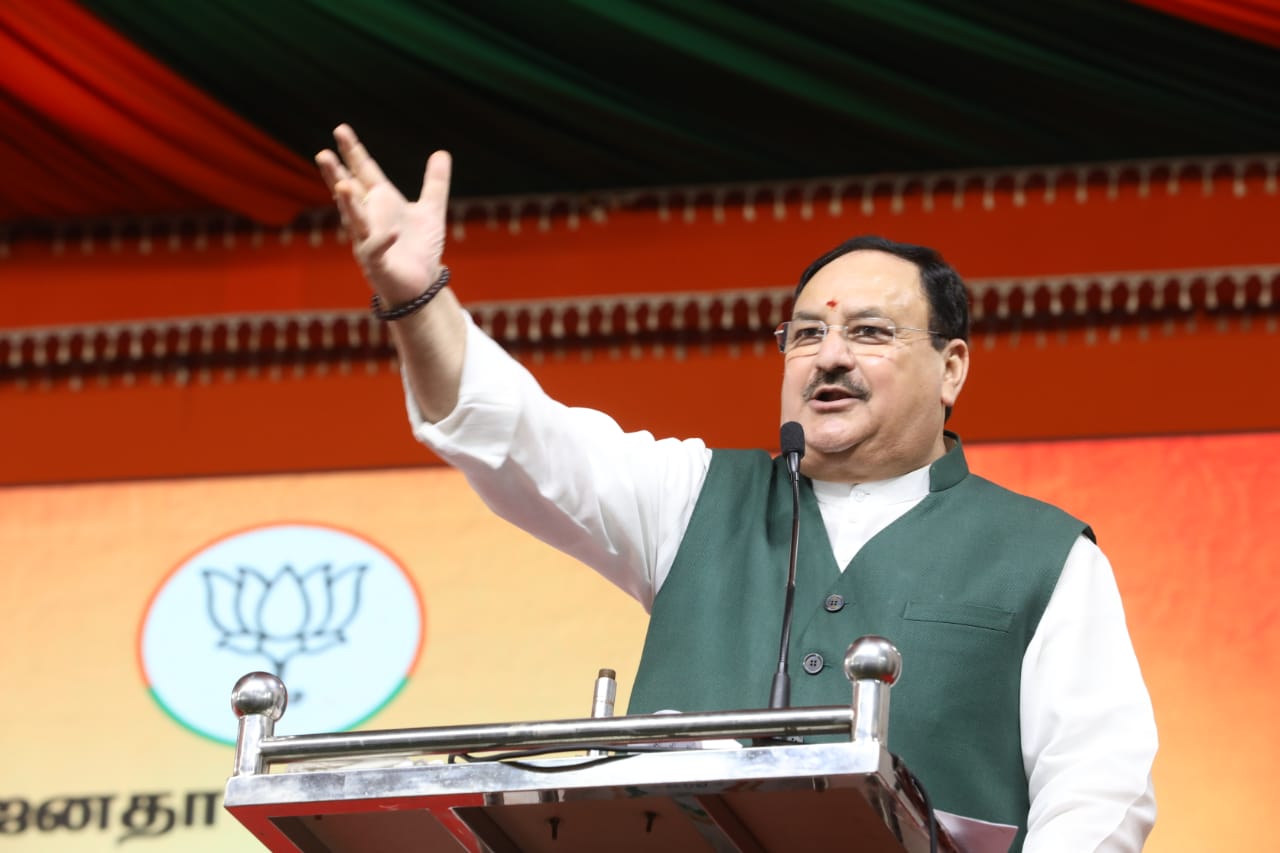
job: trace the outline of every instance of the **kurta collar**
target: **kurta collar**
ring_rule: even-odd
[[[854,498],[878,505],[887,505],[921,499],[930,491],[929,465],[900,476],[884,480],[853,484],[816,480],[812,481],[815,495],[820,503],[842,503]]]
[[[944,491],[957,484],[966,477],[969,473],[960,438],[956,433],[944,430],[944,439],[949,446],[943,456],[929,465],[898,477],[886,480],[855,484],[816,480],[811,480],[815,496],[821,502],[836,502],[848,499],[852,492],[859,490],[881,503],[895,503],[901,501],[921,498],[928,492]]]

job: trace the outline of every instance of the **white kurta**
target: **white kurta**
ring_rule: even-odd
[[[435,426],[422,420],[409,394],[408,407],[415,435],[461,472],[494,512],[598,571],[649,608],[673,563],[710,463],[711,452],[701,440],[656,439],[647,432],[625,433],[610,417],[593,410],[566,407],[548,397],[530,374],[468,320],[467,350],[457,408]],[[1111,565],[1097,546],[1082,535],[1071,549],[1056,587],[1023,659],[1020,702],[1021,742],[1031,804],[1024,853],[1140,850],[1155,819],[1155,803],[1149,774],[1158,744],[1150,700],[1132,647]],[[928,467],[885,481],[852,485],[814,481],[814,489],[838,565],[845,567],[865,543],[925,497],[929,487]]]

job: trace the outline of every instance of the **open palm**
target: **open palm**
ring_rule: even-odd
[[[372,286],[388,304],[398,304],[413,299],[438,278],[444,245],[451,166],[449,153],[437,150],[428,160],[419,199],[411,202],[389,181],[348,125],[341,125],[334,132],[339,154],[325,149],[316,159],[352,240],[354,255]]]

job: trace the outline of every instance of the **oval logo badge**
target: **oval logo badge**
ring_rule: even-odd
[[[420,655],[425,632],[423,605],[411,578],[397,560],[365,538],[332,527],[304,524],[279,524],[244,530],[212,542],[177,567],[154,594],[141,625],[138,651],[142,673],[153,697],[172,718],[199,734],[227,744],[235,744],[236,719],[230,705],[230,690],[242,675],[257,670],[273,672],[283,680],[289,692],[288,709],[276,728],[277,733],[316,733],[348,730],[373,716],[403,688]]]

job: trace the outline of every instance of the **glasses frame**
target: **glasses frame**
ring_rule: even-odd
[[[869,343],[857,341],[845,334],[841,336],[846,345],[852,346],[865,352],[883,349],[901,340],[900,332],[912,332],[924,334],[944,341],[948,339],[946,335],[932,330],[913,327],[903,327],[886,318],[870,317],[843,324],[828,324],[821,319],[784,321],[777,326],[773,333],[780,353],[785,354],[798,352],[817,351],[831,330],[836,329],[843,331],[863,325],[883,324],[891,333],[890,341]],[[820,333],[812,342],[786,349],[786,338],[790,325],[797,322],[808,324],[815,324]]]

